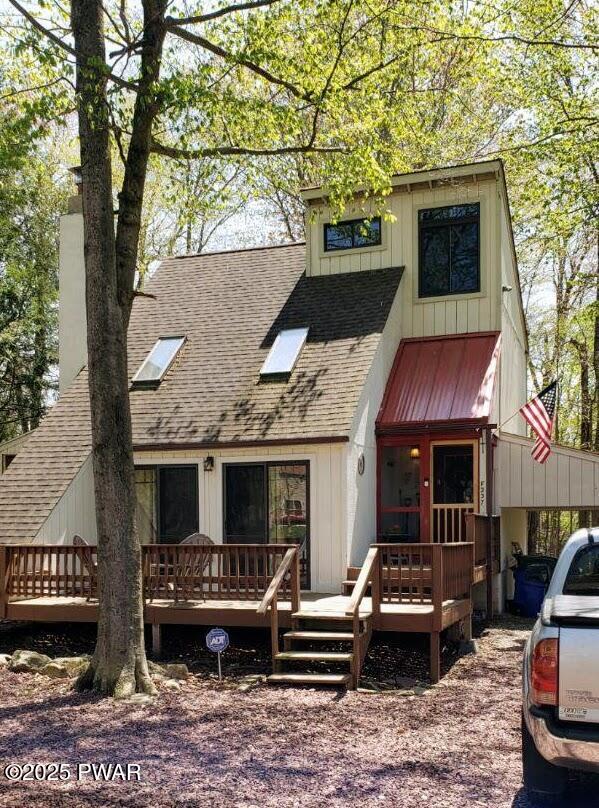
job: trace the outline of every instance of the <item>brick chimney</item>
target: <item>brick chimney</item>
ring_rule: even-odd
[[[80,371],[87,364],[87,328],[85,298],[85,276],[81,168],[71,168],[77,189],[77,194],[70,197],[68,204],[68,212],[60,217],[59,268],[59,389],[61,393],[66,390]]]

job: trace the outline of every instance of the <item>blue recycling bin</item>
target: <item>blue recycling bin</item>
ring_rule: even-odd
[[[518,567],[513,571],[514,577],[514,605],[523,616],[535,617],[539,614],[557,559],[547,556],[519,556],[518,561]]]

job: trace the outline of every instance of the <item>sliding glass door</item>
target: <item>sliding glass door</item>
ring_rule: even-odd
[[[199,531],[199,522],[198,469],[197,465],[165,465],[163,466],[139,466],[135,468],[136,498],[136,515],[138,532],[142,543],[176,543]]]
[[[309,588],[309,466],[308,462],[225,464],[224,469],[224,540],[228,543],[260,543],[299,544],[301,548],[301,558],[302,588]]]

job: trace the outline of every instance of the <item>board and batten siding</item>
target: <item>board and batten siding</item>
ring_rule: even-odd
[[[217,543],[222,543],[224,534],[223,489],[223,466],[227,463],[293,462],[308,461],[310,478],[310,548],[311,590],[326,593],[338,593],[346,572],[346,516],[344,506],[346,495],[345,469],[346,465],[347,443],[263,447],[157,452],[135,452],[135,465],[191,463],[198,465],[199,505],[199,530]],[[214,457],[214,470],[204,471],[203,462],[207,455]]]
[[[526,356],[527,346],[526,327],[520,301],[518,273],[512,242],[509,220],[509,210],[507,200],[503,195],[499,207],[501,288],[506,290],[501,292],[501,317],[502,347],[500,363],[500,394],[499,409],[494,420],[507,432],[520,435],[526,435],[526,424],[517,411],[525,403],[527,396],[527,363]]]
[[[427,189],[408,190],[408,186],[399,186],[387,197],[386,204],[395,221],[383,221],[382,247],[351,250],[331,254],[323,252],[323,225],[330,220],[329,208],[321,203],[313,204],[306,221],[307,274],[323,275],[362,271],[393,266],[405,266],[401,287],[402,300],[401,315],[403,337],[419,337],[496,330],[501,328],[500,228],[499,223],[499,209],[501,201],[498,181],[487,176],[478,180],[454,179],[451,183]],[[418,211],[423,208],[474,202],[480,202],[481,230],[481,293],[422,300],[418,299]],[[348,206],[342,218],[356,218],[377,213],[371,201],[365,204],[355,202]]]
[[[310,471],[311,590],[337,594],[345,577],[347,564],[346,543],[346,489],[347,443],[304,445],[195,451],[135,452],[135,465],[170,464],[197,464],[199,491],[199,530],[218,543],[223,542],[223,464],[239,462],[309,461]],[[85,462],[37,534],[36,543],[70,544],[76,532],[91,543],[96,543],[96,531],[91,456]],[[207,454],[215,458],[214,471],[204,471],[203,462]]]
[[[599,507],[599,454],[554,445],[552,453],[545,464],[536,463],[530,455],[533,441],[522,436],[502,433],[498,441],[495,464],[496,470],[496,507],[503,508],[544,509],[556,508],[565,509],[572,508],[593,509]]]
[[[91,455],[86,459],[36,535],[34,543],[41,544],[45,543],[54,544],[71,544],[75,533],[81,536],[94,545],[97,540],[92,460]]]

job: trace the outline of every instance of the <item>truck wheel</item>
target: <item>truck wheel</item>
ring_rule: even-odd
[[[524,786],[534,800],[544,804],[554,802],[565,793],[568,783],[568,770],[550,763],[538,752],[533,739],[527,727],[524,717],[522,715],[522,761]]]

